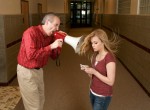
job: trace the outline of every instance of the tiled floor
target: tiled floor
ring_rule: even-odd
[[[80,70],[79,63],[86,64],[90,64],[90,61],[87,60],[87,58],[76,55],[72,47],[67,44],[64,44],[62,52],[60,56],[60,67],[56,67],[56,62],[52,60],[49,60],[48,64],[45,66],[44,70],[45,92],[46,99],[45,103],[44,110],[92,110],[91,107],[89,99],[89,86],[90,80],[86,74]],[[114,88],[114,93],[112,101],[109,107],[109,110],[150,110],[150,97],[149,97],[132,77],[119,61],[117,61],[117,69],[116,80]],[[78,37],[91,31],[91,28],[83,28],[85,29],[79,28],[81,29],[72,29],[68,34],[75,37]],[[23,106],[21,101],[20,101],[15,110],[23,110]],[[11,83],[17,85],[17,80],[15,79],[13,83]]]
[[[6,86],[8,87],[3,86],[1,87],[0,88],[0,110],[13,110],[14,109],[16,105],[19,101],[21,99],[20,90],[19,92],[19,87],[17,86]]]

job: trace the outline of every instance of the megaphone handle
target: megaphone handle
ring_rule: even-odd
[[[56,66],[59,67],[60,65],[59,53],[57,51],[57,56],[58,56],[56,60]]]
[[[56,66],[59,67],[60,65],[60,59],[58,57],[56,60]]]

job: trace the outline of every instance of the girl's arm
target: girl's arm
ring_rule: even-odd
[[[93,68],[89,67],[85,68],[84,71],[89,74],[94,75],[100,80],[105,83],[111,86],[114,84],[115,78],[116,66],[115,62],[109,62],[106,66],[107,72],[107,76],[104,76],[97,71]]]

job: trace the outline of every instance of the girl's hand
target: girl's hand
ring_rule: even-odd
[[[94,68],[88,67],[84,69],[85,72],[92,75],[96,73],[97,72]]]
[[[80,66],[81,70],[82,70],[89,74],[94,74],[94,73],[96,70],[92,68],[87,65],[80,64]]]
[[[81,71],[82,70],[86,70],[84,69],[90,66],[86,65],[80,64]]]

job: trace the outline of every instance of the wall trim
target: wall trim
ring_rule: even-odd
[[[135,45],[148,53],[150,53],[150,49],[132,40],[126,37],[125,36],[118,33],[116,33],[120,35],[119,36],[125,39],[131,43]],[[103,25],[101,26],[109,30],[109,31],[113,31],[111,29]]]
[[[14,41],[8,44],[7,45],[6,47],[8,48],[20,42],[21,42],[22,38],[19,39]]]

